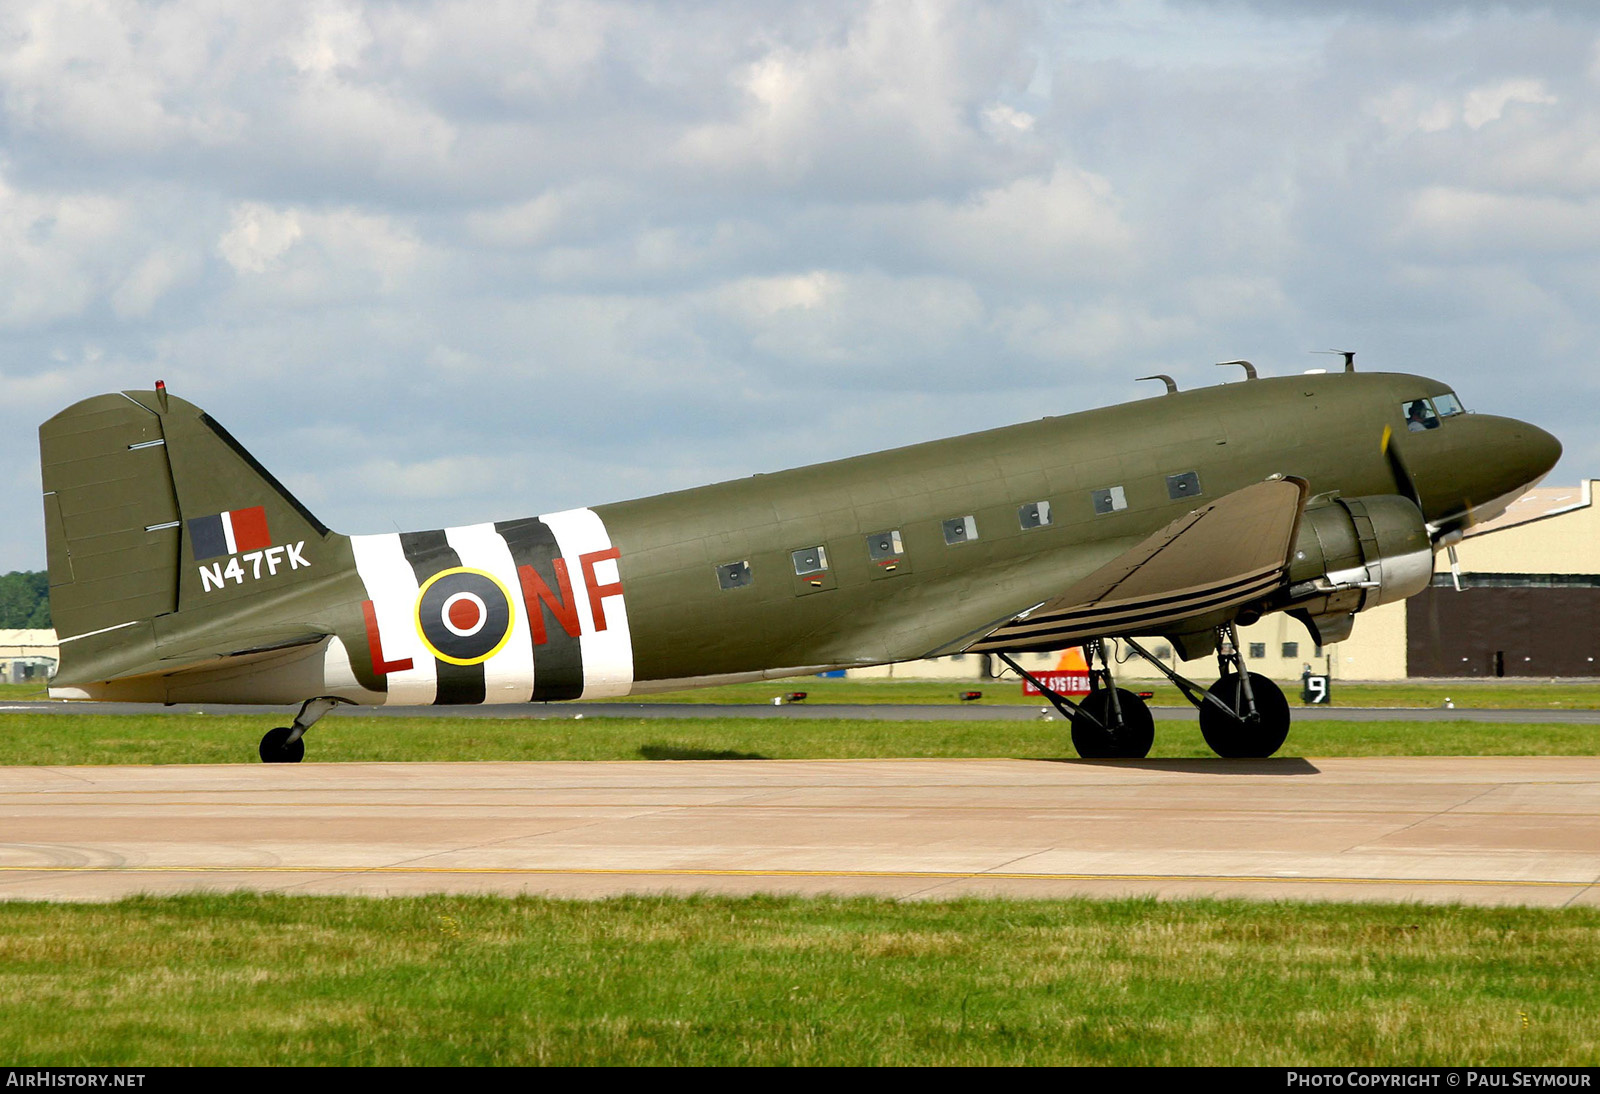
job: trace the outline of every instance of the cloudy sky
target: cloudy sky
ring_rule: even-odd
[[[1568,452],[1552,483],[1600,474],[1600,444],[1592,427],[1600,352],[1600,12],[1590,3],[1523,4],[1153,0],[1028,3],[641,3],[7,0],[0,26],[0,570],[43,568],[36,434],[37,423],[79,398],[161,380],[211,412],[331,526],[353,533],[466,523],[624,498],[1155,394],[1133,377],[1169,371],[1187,388],[1225,378],[1210,362],[1247,356],[1269,375],[1328,365],[1309,350],[1355,348],[1362,367],[1423,372],[1453,382],[1469,407],[1524,416],[1558,433]]]

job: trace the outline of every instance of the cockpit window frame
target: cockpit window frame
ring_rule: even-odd
[[[1454,392],[1448,392],[1433,396],[1431,401],[1438,416],[1441,420],[1467,413],[1464,406]]]

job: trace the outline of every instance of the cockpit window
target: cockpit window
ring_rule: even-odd
[[[1449,417],[1464,413],[1464,409],[1456,396],[1452,392],[1433,397],[1433,403],[1440,417]]]
[[[1427,398],[1418,398],[1404,402],[1402,407],[1408,430],[1413,431],[1420,431],[1437,428],[1441,422]]]

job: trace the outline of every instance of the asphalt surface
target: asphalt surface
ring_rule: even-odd
[[[133,894],[244,889],[305,894],[533,893],[586,898],[642,892],[868,893],[905,899],[990,895],[1033,897],[1153,895],[1600,906],[1600,757],[1380,757],[1351,759],[1075,761],[939,760],[345,764],[0,768],[0,899],[105,900]]]

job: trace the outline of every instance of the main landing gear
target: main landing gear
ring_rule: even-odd
[[[319,697],[308,700],[304,703],[291,726],[274,728],[266,733],[261,740],[257,750],[263,763],[300,763],[305,755],[304,733],[326,714],[338,705],[351,702],[350,700],[334,697]]]
[[[1130,647],[1174,683],[1199,712],[1200,727],[1206,742],[1218,755],[1227,758],[1265,758],[1276,752],[1286,740],[1291,718],[1290,707],[1281,689],[1270,678],[1248,671],[1239,647],[1236,625],[1230,623],[1218,629],[1218,681],[1203,693],[1198,686],[1178,675],[1132,640],[1125,640]]]
[[[1132,639],[1121,640],[1170,680],[1199,711],[1200,729],[1209,747],[1223,758],[1265,758],[1276,752],[1286,740],[1291,718],[1290,707],[1281,689],[1270,679],[1249,671],[1239,650],[1236,627],[1231,623],[1219,629],[1218,653],[1219,679],[1207,690],[1177,674]],[[1078,703],[1052,690],[1003,653],[996,656],[1036,686],[1070,722],[1074,747],[1083,758],[1140,758],[1147,755],[1153,740],[1153,719],[1146,704],[1136,694],[1114,686],[1103,641],[1085,643],[1085,656],[1090,668],[1090,693]]]
[[[1269,757],[1282,746],[1287,736],[1291,717],[1289,705],[1283,693],[1273,681],[1259,674],[1240,671],[1227,673],[1209,689],[1208,696],[1221,703],[1207,703],[1199,708],[1200,728],[1207,743],[1220,757],[1231,758]]]
[[[996,654],[1002,661],[1032,683],[1070,721],[1073,746],[1083,758],[1141,758],[1147,755],[1153,741],[1153,718],[1145,701],[1133,692],[1115,686],[1104,644],[1097,640],[1084,644],[1085,657],[1089,667],[1090,693],[1077,703],[1045,685],[1023,669],[1005,653]]]

